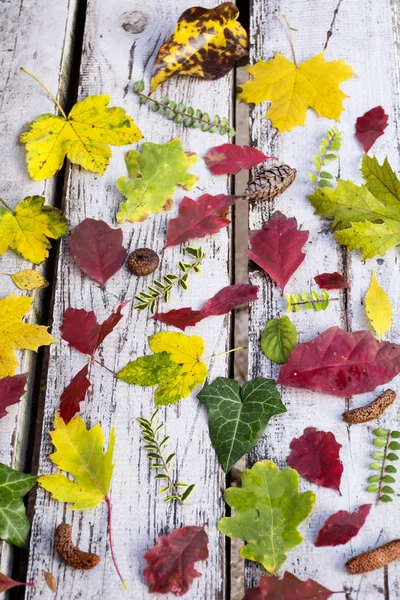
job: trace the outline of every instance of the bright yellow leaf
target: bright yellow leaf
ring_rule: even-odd
[[[45,278],[41,274],[33,270],[27,269],[16,273],[9,275],[17,287],[22,290],[27,290],[29,291],[46,287],[49,285]]]
[[[392,310],[389,299],[385,291],[380,286],[376,278],[375,270],[372,275],[371,283],[365,297],[365,303],[367,315],[373,328],[377,334],[380,339],[390,327],[392,320]]]
[[[260,60],[246,69],[254,78],[243,84],[240,98],[248,103],[259,104],[264,101],[272,101],[271,106],[265,117],[271,120],[273,125],[282,133],[292,130],[297,125],[304,126],[307,109],[312,108],[321,116],[338,120],[343,110],[343,100],[347,97],[339,87],[342,82],[348,80],[354,73],[351,67],[345,64],[344,60],[325,62],[324,51],[298,66],[280,54],[275,54],[274,58],[267,62]]]
[[[25,296],[19,296],[14,293],[0,300],[0,378],[14,375],[15,370],[19,363],[14,354],[13,349],[25,349],[37,351],[40,346],[52,344],[55,340],[48,332],[47,327],[34,324],[23,323],[21,320],[31,309],[32,298]]]

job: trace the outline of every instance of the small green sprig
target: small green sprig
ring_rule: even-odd
[[[317,311],[326,310],[328,307],[330,302],[339,300],[336,298],[331,298],[329,292],[326,290],[322,289],[319,296],[317,291],[311,291],[309,295],[306,291],[300,291],[299,294],[295,293],[290,294],[286,293],[285,295],[287,302],[287,312],[299,312],[302,307],[309,310],[313,309]]]
[[[199,128],[204,132],[214,133],[218,132],[222,135],[227,135],[232,138],[236,133],[235,129],[229,126],[229,121],[226,117],[222,117],[215,115],[213,120],[209,114],[198,109],[186,105],[182,102],[178,103],[166,96],[160,101],[153,98],[143,93],[145,81],[141,80],[134,83],[134,91],[140,97],[139,104],[144,105],[151,101],[152,105],[151,112],[159,112],[169,120],[189,128]]]
[[[163,276],[164,283],[158,280],[154,280],[154,286],[149,286],[147,292],[142,292],[134,297],[140,303],[133,306],[137,310],[143,310],[149,307],[152,313],[154,313],[157,300],[162,297],[166,303],[169,298],[171,290],[176,284],[185,290],[188,290],[188,283],[189,272],[201,273],[200,265],[204,257],[202,248],[185,247],[185,252],[191,257],[195,259],[194,262],[179,261],[179,268],[184,274],[180,276],[173,274],[168,274]]]
[[[156,480],[162,481],[167,484],[158,489],[159,494],[169,493],[164,499],[165,502],[176,501],[182,505],[187,500],[194,490],[195,485],[182,482],[174,482],[170,469],[170,465],[175,458],[175,453],[169,454],[165,459],[164,452],[168,444],[169,436],[165,436],[161,441],[159,438],[159,434],[164,424],[155,425],[155,419],[159,410],[158,408],[153,414],[150,420],[143,417],[137,417],[142,430],[143,439],[145,443],[144,449],[147,451],[150,462],[150,468],[160,471],[156,476]],[[185,487],[185,491],[181,494],[178,490]]]
[[[400,443],[396,439],[400,438],[400,431],[378,428],[373,431],[374,436],[373,443],[379,450],[372,452],[371,456],[376,462],[370,463],[370,468],[376,471],[380,471],[380,474],[371,475],[368,480],[369,485],[366,489],[367,492],[378,493],[378,502],[392,502],[395,491],[389,484],[393,484],[396,480],[393,476],[397,471],[396,467],[386,463],[396,461],[400,458],[393,450],[400,450]]]
[[[319,187],[334,187],[331,180],[335,178],[332,174],[325,170],[328,164],[332,161],[337,159],[337,153],[340,149],[342,144],[342,133],[335,127],[327,132],[327,136],[323,138],[319,150],[319,154],[314,154],[314,158],[316,173],[308,173],[307,176],[315,185],[315,189]]]

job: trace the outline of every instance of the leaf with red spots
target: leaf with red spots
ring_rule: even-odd
[[[286,284],[303,261],[306,254],[302,252],[302,248],[307,241],[309,236],[309,232],[304,230],[297,230],[297,220],[294,218],[288,218],[277,210],[264,225],[262,230],[250,232],[251,248],[248,252],[249,257],[269,275],[278,285],[283,293]]]
[[[316,276],[314,279],[318,286],[322,289],[330,290],[335,289],[341,289],[350,288],[350,285],[348,281],[344,276],[337,272],[331,273],[324,273]]]
[[[19,582],[12,579],[2,573],[0,573],[0,593],[5,592],[17,586],[25,586],[32,587],[36,584],[32,583]]]
[[[259,586],[258,587],[247,590],[243,600],[326,600],[332,596],[330,595],[343,592],[334,592],[329,590],[318,583],[311,579],[304,581],[301,580],[291,573],[285,572],[282,579],[274,577],[261,577]]]
[[[173,531],[170,535],[160,537],[156,546],[150,549],[145,553],[144,558],[148,563],[143,572],[144,577],[151,593],[155,592],[164,594],[173,593],[177,596],[183,596],[190,588],[194,579],[202,575],[194,567],[195,562],[208,559],[208,537],[203,527],[187,526]]]
[[[340,460],[339,453],[341,446],[336,440],[334,436],[331,432],[324,432],[312,427],[304,429],[303,435],[299,438],[294,438],[290,444],[291,453],[287,460],[288,464],[293,468],[297,470],[300,475],[318,485],[336,490],[340,493],[340,484],[343,471],[343,465]]]
[[[333,546],[342,545],[348,543],[352,538],[356,536],[364,524],[369,514],[372,504],[361,505],[353,514],[345,510],[338,511],[327,519],[319,532],[314,546]]]
[[[0,419],[7,415],[6,408],[19,402],[24,394],[27,381],[27,374],[20,374],[22,375],[8,376],[0,380]]]
[[[267,156],[255,148],[248,146],[240,146],[228,143],[211,148],[204,157],[205,163],[214,175],[236,174],[243,169],[249,169],[268,159],[275,159],[278,157]]]
[[[80,411],[80,402],[85,400],[86,393],[91,384],[90,380],[87,378],[89,366],[87,363],[73,378],[68,386],[64,390],[61,396],[60,403],[60,415],[66,424]]]
[[[357,118],[356,125],[356,137],[362,145],[365,153],[367,153],[379,137],[384,134],[384,131],[388,125],[388,116],[385,112],[382,106],[378,106],[368,111],[362,116]]]

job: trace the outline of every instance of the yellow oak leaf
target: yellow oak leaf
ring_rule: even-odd
[[[41,274],[33,270],[28,269],[12,274],[8,274],[11,278],[16,286],[20,289],[29,291],[46,287],[49,285],[45,278]]]
[[[388,297],[385,291],[381,287],[378,282],[374,271],[372,275],[370,286],[366,294],[365,299],[366,312],[372,326],[380,339],[390,327],[392,320],[392,308]]]
[[[21,319],[31,310],[32,298],[25,296],[19,296],[15,293],[0,300],[0,378],[14,375],[18,362],[13,351],[15,349],[25,349],[37,351],[40,346],[52,344],[55,340],[48,332],[47,327],[34,324],[22,323]]]
[[[355,74],[350,66],[346,65],[344,60],[339,60],[327,62],[323,51],[298,66],[280,54],[275,54],[274,58],[267,62],[260,60],[246,69],[254,78],[243,84],[240,98],[248,103],[253,103],[257,105],[264,101],[271,101],[271,106],[264,118],[271,119],[273,125],[282,133],[292,130],[297,125],[304,126],[307,109],[312,108],[321,116],[338,120],[343,110],[343,101],[347,96],[338,86]]]

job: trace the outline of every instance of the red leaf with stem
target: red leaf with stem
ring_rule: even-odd
[[[275,159],[278,157],[267,156],[255,148],[248,146],[242,146],[227,143],[211,148],[204,157],[205,163],[214,175],[235,174],[244,169],[250,169],[260,163],[268,159]]]
[[[337,272],[331,273],[324,273],[316,276],[314,279],[318,286],[322,289],[330,290],[335,289],[341,289],[350,288],[350,285],[347,279],[342,275]]]
[[[60,399],[60,415],[63,419],[65,423],[69,423],[72,418],[80,411],[80,402],[85,400],[86,393],[92,382],[87,378],[89,366],[87,363],[73,378],[63,392]]]
[[[243,600],[325,600],[329,598],[334,594],[345,593],[341,591],[335,592],[329,590],[320,584],[311,579],[304,581],[301,580],[291,573],[285,572],[282,579],[275,577],[261,577],[259,587],[247,590]]]
[[[6,408],[19,402],[24,394],[27,381],[27,374],[20,374],[22,375],[8,376],[0,380],[0,419],[4,417],[7,413]]]
[[[0,573],[0,593],[5,592],[17,586],[22,586],[33,587],[36,585],[33,583],[19,582],[12,579],[2,573]]]
[[[368,111],[362,116],[357,118],[356,125],[356,137],[362,145],[365,153],[367,153],[379,137],[383,135],[384,131],[388,125],[388,116],[385,112],[382,106],[378,106]]]
[[[366,504],[361,506],[353,514],[345,510],[338,511],[327,519],[319,532],[314,546],[333,546],[342,545],[348,543],[352,538],[356,536],[368,517],[372,504]]]

